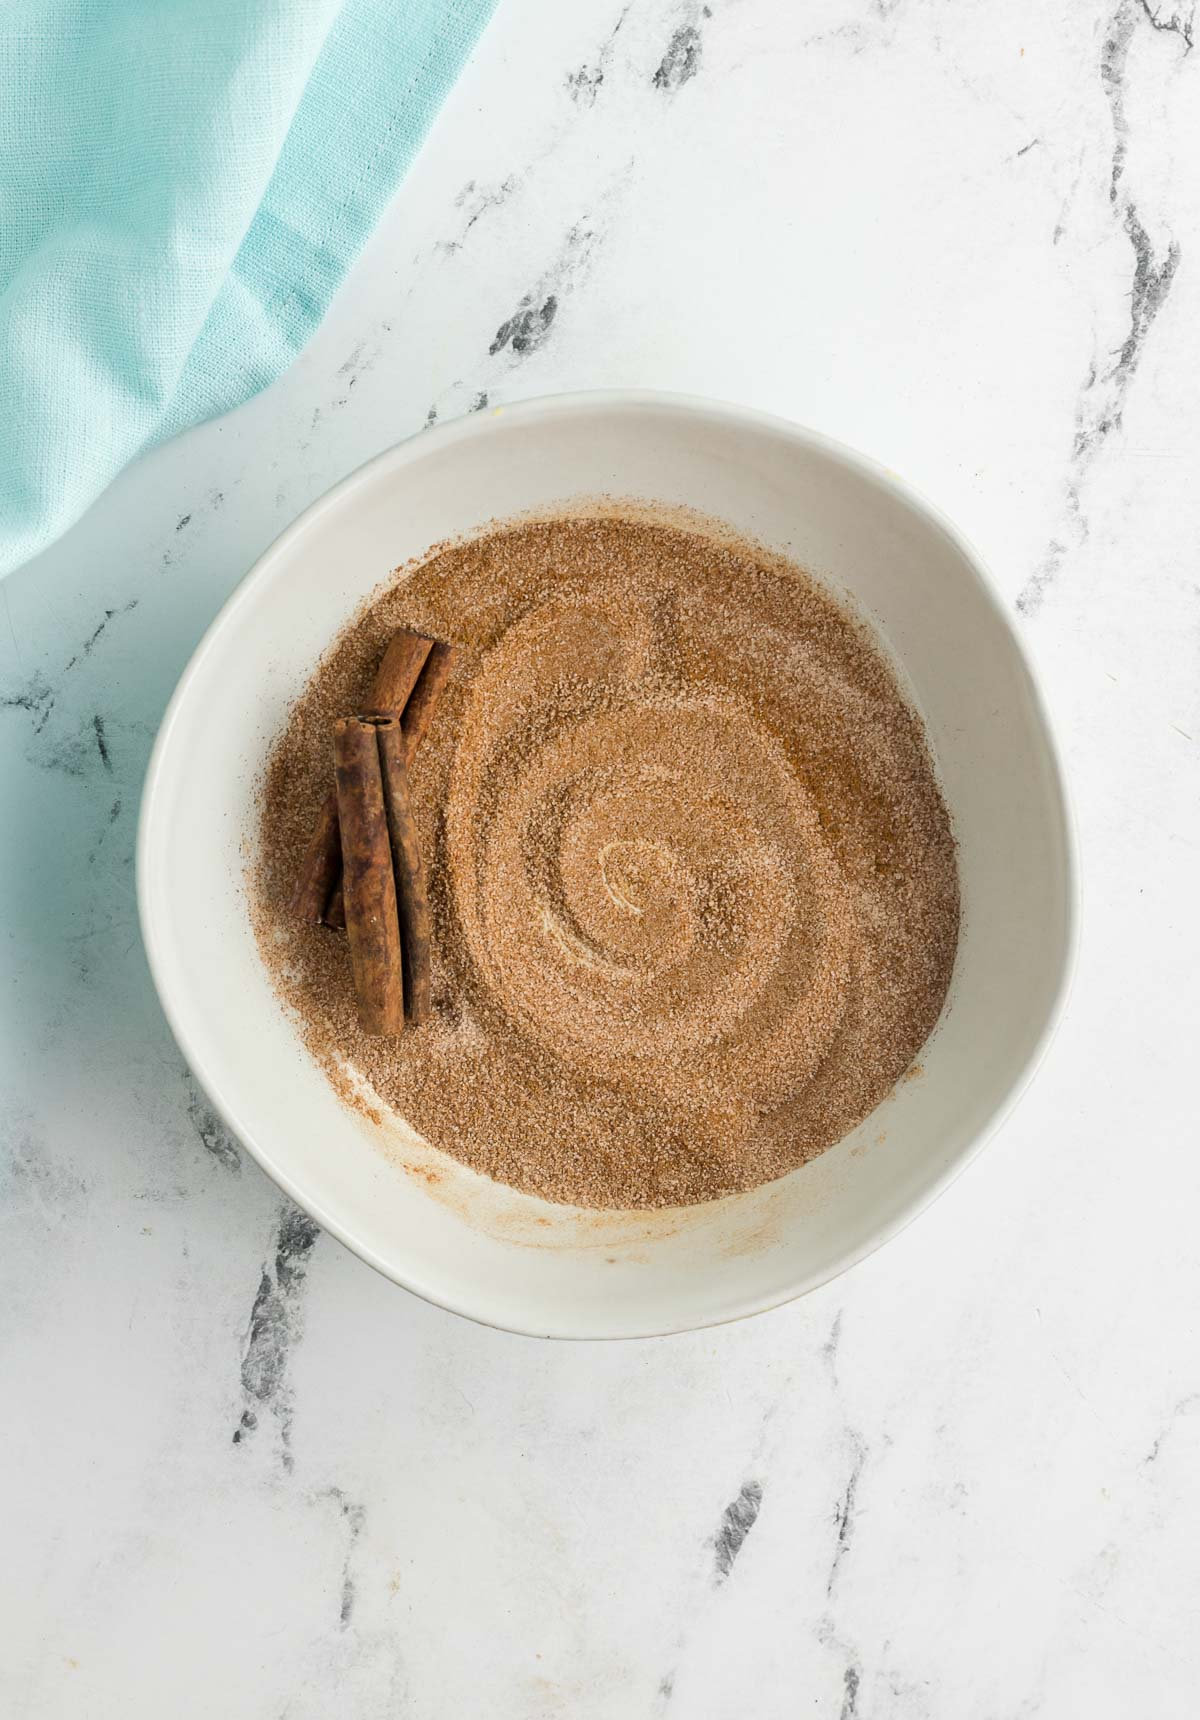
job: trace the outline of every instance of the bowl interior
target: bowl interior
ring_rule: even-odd
[[[1043,709],[1015,635],[971,552],[946,523],[876,467],[795,427],[730,408],[653,396],[585,396],[528,403],[427,433],[372,462],[310,510],[271,549],[224,609],[191,662],[165,719],[146,782],[139,850],[139,895],[146,943],[159,992],[181,1046],[219,1111],[268,1172],[317,1219],[389,1276],[439,1303],[498,1325],[545,1335],[633,1335],[694,1327],[765,1308],[820,1283],[895,1232],[960,1168],[1029,1074],[1052,1025],[1065,986],[1073,937],[1073,868],[1063,788]],[[697,508],[786,553],[852,600],[891,650],[926,725],[960,844],[963,920],[956,969],[943,1018],[910,1077],[855,1132],[815,1161],[770,1186],[696,1208],[606,1215],[555,1206],[491,1183],[427,1146],[397,1119],[375,1127],[340,1101],[307,1055],[267,979],[247,917],[245,848],[256,832],[255,782],[270,743],[319,656],[361,600],[401,562],[486,521],[600,492]]]

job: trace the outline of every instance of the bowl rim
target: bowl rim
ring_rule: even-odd
[[[256,559],[209,624],[189,659],[164,711],[143,779],[136,844],[136,896],[142,940],[158,1000],[181,1053],[219,1117],[276,1185],[323,1228],[380,1274],[428,1302],[487,1327],[533,1337],[599,1341],[662,1336],[727,1324],[781,1307],[823,1286],[882,1248],[946,1192],[1012,1114],[1040,1066],[1062,1022],[1078,962],[1081,898],[1077,824],[1056,730],[1034,657],[980,552],[936,503],[879,461],[819,431],[773,413],[719,398],[665,390],[608,388],[538,395],[422,428],[367,459],[305,507]],[[974,573],[984,599],[1009,636],[1026,677],[1031,704],[1045,747],[1048,775],[1061,815],[1064,933],[1057,981],[1039,1037],[1011,1079],[1004,1097],[944,1170],[907,1200],[890,1221],[829,1265],[815,1271],[784,1292],[748,1293],[720,1316],[626,1325],[621,1331],[552,1330],[508,1317],[494,1318],[440,1286],[429,1286],[363,1242],[299,1185],[224,1101],[220,1084],[197,1052],[173,995],[156,934],[149,859],[156,805],[169,744],[194,680],[250,595],[317,519],[340,505],[385,470],[401,468],[426,455],[434,441],[444,447],[491,432],[499,421],[528,421],[594,410],[667,410],[684,417],[701,416],[726,427],[761,430],[818,453],[884,491],[941,530]]]

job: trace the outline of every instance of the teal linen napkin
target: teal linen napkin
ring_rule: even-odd
[[[239,404],[280,374],[310,337],[349,265],[406,168],[496,0],[7,0],[0,8],[0,575],[12,570],[62,533],[131,458],[179,430]]]

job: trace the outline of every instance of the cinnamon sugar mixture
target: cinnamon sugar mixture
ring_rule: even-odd
[[[776,1178],[836,1142],[879,1103],[907,1068],[938,1019],[954,961],[960,915],[955,845],[919,723],[867,631],[795,567],[759,549],[629,513],[525,522],[443,548],[403,575],[350,626],[321,663],[271,752],[265,775],[254,907],[262,950],[313,1051],[337,1080],[347,1061],[430,1142],[485,1174],[552,1200],[608,1209],[697,1203]],[[331,722],[362,703],[387,640],[400,625],[459,643],[459,663],[410,776],[432,893],[434,1020],[391,1041],[359,1033],[344,935],[295,923],[286,904],[317,808],[331,781]]]

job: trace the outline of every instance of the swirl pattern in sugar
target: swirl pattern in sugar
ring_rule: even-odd
[[[431,1027],[384,1046],[354,1033],[351,1002],[318,936],[288,929],[295,996],[395,1107],[430,1139],[476,1168],[553,1199],[603,1206],[661,1205],[707,1198],[777,1177],[835,1142],[876,1105],[906,1069],[937,1020],[952,970],[959,922],[954,839],[920,723],[870,632],[798,568],[749,545],[641,517],[570,517],[522,524],[441,550],[383,597],[342,640],[305,697],[313,707],[346,698],[400,621],[462,642],[462,667],[412,779],[433,874],[437,1015]],[[289,793],[314,796],[318,775],[302,747],[289,749]]]

